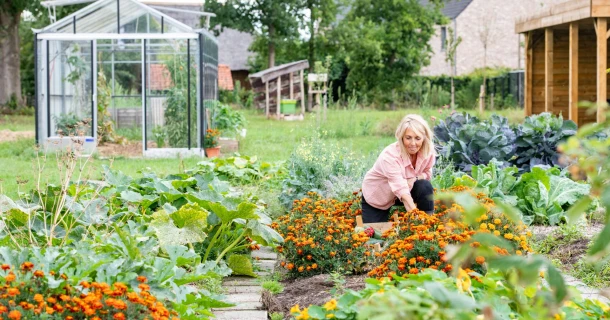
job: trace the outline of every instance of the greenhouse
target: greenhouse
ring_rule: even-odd
[[[206,30],[194,29],[147,5],[135,0],[100,0],[40,30],[35,30],[36,60],[36,139],[40,145],[50,150],[70,145],[74,141],[81,141],[86,148],[93,148],[108,132],[108,121],[114,120],[115,125],[142,137],[143,156],[153,157],[186,154],[203,155],[203,140],[207,126],[205,107],[218,99],[217,77],[218,73],[218,41]]]

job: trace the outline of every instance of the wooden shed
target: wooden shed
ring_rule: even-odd
[[[516,24],[516,33],[524,33],[526,58],[525,67],[525,115],[537,114],[543,112],[552,112],[573,120],[580,125],[597,121],[604,121],[605,115],[599,110],[607,102],[608,92],[607,80],[608,54],[608,17],[610,17],[610,0],[571,0],[555,5],[535,15],[519,19]],[[598,108],[593,112],[585,108],[578,108],[579,101],[597,102]]]
[[[274,115],[279,118],[280,114],[280,101],[283,99],[300,100],[301,112],[303,115],[305,111],[304,96],[304,81],[303,74],[304,70],[309,68],[309,64],[307,60],[302,60],[277,66],[249,75],[250,82],[255,95],[254,101],[257,107],[264,107],[267,117]]]

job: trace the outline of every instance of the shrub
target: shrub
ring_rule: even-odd
[[[150,293],[150,287],[146,283],[146,277],[141,276],[136,279],[140,282],[138,286],[139,292],[130,291],[128,285],[118,282],[111,285],[104,283],[82,281],[76,286],[67,285],[60,287],[54,287],[55,278],[69,279],[65,274],[57,275],[53,272],[47,275],[41,270],[35,270],[33,263],[25,262],[16,270],[8,264],[3,264],[0,281],[3,285],[0,289],[0,315],[3,319],[6,314],[12,320],[37,318],[52,319],[109,319],[117,320],[126,319],[167,319],[176,313],[166,308],[163,303]]]
[[[399,212],[399,218],[400,224],[394,229],[389,230],[382,236],[388,240],[383,252],[376,254],[379,263],[377,267],[369,272],[369,276],[380,277],[408,274],[416,274],[427,268],[449,272],[453,268],[445,258],[447,245],[467,242],[477,233],[492,233],[496,236],[503,237],[512,243],[512,251],[498,247],[493,248],[498,254],[505,255],[514,253],[521,255],[530,250],[527,239],[526,226],[521,223],[517,224],[510,222],[504,215],[493,212],[494,202],[482,193],[472,194],[488,210],[477,219],[478,228],[474,229],[462,221],[463,208],[454,202],[449,208],[436,199],[434,215],[430,215],[418,210],[414,210],[407,212]],[[485,258],[476,256],[471,266],[474,271],[483,273]],[[450,191],[461,192],[470,190],[464,187],[452,187]],[[477,242],[473,242],[472,246],[477,246]]]
[[[363,232],[354,233],[355,216],[360,214],[359,201],[353,199],[342,203],[333,199],[323,199],[319,194],[309,193],[309,197],[295,201],[292,211],[288,214],[280,217],[272,225],[284,238],[284,244],[277,249],[283,254],[285,259],[280,265],[288,270],[289,275],[293,277],[300,277],[335,271],[342,269],[349,272],[363,272],[366,266],[372,259],[372,252],[364,245],[370,238]]]

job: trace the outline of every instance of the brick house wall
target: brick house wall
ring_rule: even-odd
[[[457,31],[457,35],[463,39],[456,52],[456,75],[468,74],[478,68],[482,68],[486,65],[490,67],[507,67],[513,69],[522,69],[524,65],[523,48],[522,49],[523,36],[515,34],[515,22],[518,17],[529,15],[556,3],[565,2],[565,0],[474,0],[458,16],[447,25]],[[430,42],[433,52],[430,58],[430,64],[421,70],[420,75],[451,75],[451,65],[445,61],[445,52],[441,50],[441,26],[436,26],[437,31]],[[485,54],[483,43],[487,38],[487,53]]]

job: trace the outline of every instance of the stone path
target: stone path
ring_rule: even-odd
[[[267,310],[263,310],[261,299],[262,288],[259,280],[254,278],[241,276],[232,276],[223,279],[223,287],[226,288],[228,301],[236,305],[232,307],[212,310],[218,320],[240,320],[244,319],[253,320],[268,320]],[[273,252],[271,248],[264,247],[259,250],[253,252],[251,257],[260,259],[254,262],[261,271],[255,272],[260,276],[265,276],[272,273],[278,256]]]
[[[589,287],[581,281],[567,274],[563,274],[564,279],[567,285],[575,287],[580,292],[583,299],[596,299],[606,303],[610,303],[609,299],[600,294],[600,290],[598,289]]]

